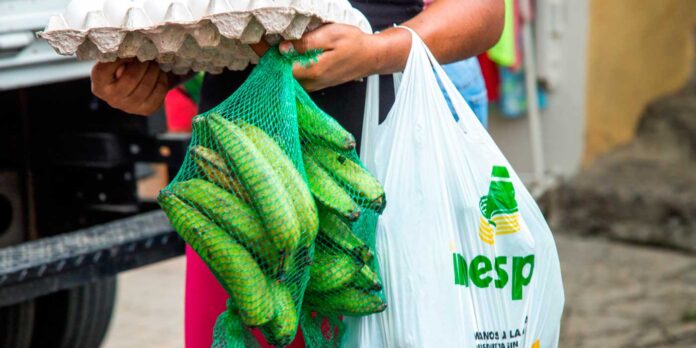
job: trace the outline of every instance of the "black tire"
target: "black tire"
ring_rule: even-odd
[[[0,308],[0,347],[29,348],[31,343],[34,320],[35,308],[35,302],[32,300],[18,304]]]
[[[35,326],[31,348],[95,348],[99,347],[107,331],[112,316],[116,294],[116,277],[109,277],[96,282],[42,297],[36,300],[36,315]]]

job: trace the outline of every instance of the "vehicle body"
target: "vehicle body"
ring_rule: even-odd
[[[33,347],[98,347],[108,327],[114,305],[117,273],[179,255],[183,252],[183,243],[174,233],[152,198],[139,195],[139,183],[152,174],[151,163],[166,163],[170,177],[179,169],[190,134],[168,134],[163,112],[146,118],[126,114],[111,108],[91,94],[88,76],[93,63],[60,56],[43,41],[36,39],[35,33],[43,28],[51,14],[62,11],[68,0],[11,0],[0,2],[0,347],[26,348]]]

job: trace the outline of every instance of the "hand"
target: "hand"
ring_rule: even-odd
[[[93,68],[91,74],[93,94],[106,102],[111,106],[131,114],[149,116],[162,106],[165,97],[170,87],[170,75],[160,70],[157,62],[140,62],[136,60],[128,60],[120,59],[114,62],[106,63],[97,63]]]
[[[410,48],[410,35],[404,30],[389,30],[377,35],[367,34],[354,26],[338,24],[328,24],[306,34],[299,40],[281,42],[280,49],[281,53],[286,54],[294,50],[302,54],[313,49],[318,49],[322,51],[317,61],[308,66],[304,66],[298,63],[294,66],[293,74],[306,90],[313,91],[337,85],[362,78],[376,73],[380,73],[404,65]]]

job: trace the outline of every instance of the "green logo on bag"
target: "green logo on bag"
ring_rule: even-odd
[[[493,260],[484,255],[479,255],[468,261],[462,254],[455,252],[455,244],[452,243],[451,248],[453,253],[454,279],[455,284],[467,287],[471,285],[480,288],[488,288],[492,286],[498,289],[502,289],[511,283],[511,297],[513,301],[523,300],[524,288],[530,284],[533,275],[535,259],[535,255],[519,256],[497,256]],[[519,209],[515,197],[515,191],[507,168],[500,166],[494,166],[488,194],[480,199],[479,205],[481,213],[478,233],[481,240],[490,245],[494,245],[496,236],[518,233],[521,229]]]
[[[495,237],[501,235],[513,234],[521,231],[520,222],[520,216],[517,203],[515,199],[515,191],[507,168],[502,166],[494,166],[488,194],[482,197],[479,202],[479,206],[481,212],[479,230],[479,238],[484,242],[491,245],[495,244]]]
[[[455,284],[469,287],[470,282],[474,286],[480,288],[489,288],[492,284],[498,289],[503,289],[511,280],[511,297],[513,301],[523,299],[523,291],[526,286],[530,284],[533,275],[535,258],[535,255],[507,257],[509,256],[498,256],[493,260],[483,255],[478,255],[468,262],[463,255],[457,253],[453,253],[454,272]]]

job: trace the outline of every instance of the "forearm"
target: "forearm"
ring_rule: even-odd
[[[293,52],[304,53],[314,49],[323,51],[316,62],[308,66],[295,65],[293,74],[306,90],[313,91],[333,86],[375,74],[390,74],[404,69],[411,47],[411,35],[404,29],[390,28],[376,35],[366,34],[356,27],[342,24],[328,24],[306,34],[300,39],[281,43],[280,50],[284,55]],[[504,0],[436,0],[428,9],[403,25],[413,29],[423,38],[440,63],[446,63],[477,55],[493,45],[498,39],[502,30],[504,18]]]
[[[428,46],[438,60],[442,64],[460,60],[480,54],[496,43],[502,31],[504,19],[504,0],[437,0],[419,15],[402,24],[415,30]],[[388,74],[403,70],[406,64],[411,45],[410,35],[405,29],[391,28],[377,35],[377,39],[375,73]]]

